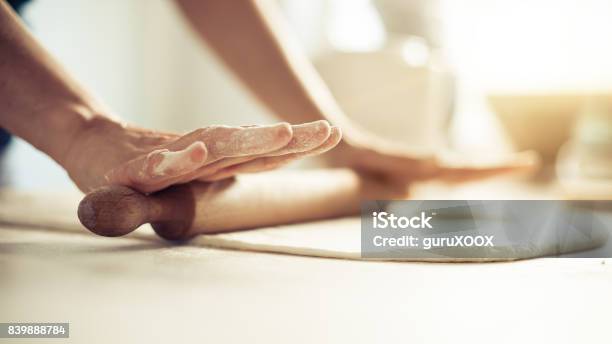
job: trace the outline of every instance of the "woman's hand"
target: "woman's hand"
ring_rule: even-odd
[[[242,127],[212,126],[198,129],[183,136],[124,126],[103,116],[90,121],[87,127],[78,134],[62,162],[72,179],[82,191],[87,192],[106,184],[118,184],[128,186],[145,193],[157,191],[174,184],[186,183],[194,180],[213,181],[231,177],[238,173],[248,173],[273,169],[299,158],[323,153],[334,147],[341,140],[341,133],[338,128],[330,126],[327,121],[319,121],[293,126],[286,123],[264,126],[246,126]]]
[[[533,152],[524,152],[492,163],[469,161],[456,156],[451,157],[441,154],[437,156],[419,156],[405,152],[401,149],[374,137],[361,133],[347,137],[346,131],[344,140],[326,156],[329,165],[337,167],[349,167],[388,183],[399,186],[405,186],[412,182],[434,179],[450,182],[468,182],[506,173],[532,171],[538,164],[539,160]]]

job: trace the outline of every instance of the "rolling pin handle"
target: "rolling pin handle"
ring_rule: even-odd
[[[80,203],[78,209],[78,216],[82,224],[88,229],[94,233],[102,236],[113,237],[121,236],[130,233],[143,224],[147,223],[155,219],[150,219],[150,201],[147,196],[124,186],[106,186],[98,189],[88,194]]]

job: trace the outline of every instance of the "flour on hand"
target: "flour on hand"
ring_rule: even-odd
[[[193,168],[194,163],[200,163],[198,160],[194,161],[192,154],[195,150],[203,148],[205,149],[205,145],[201,142],[195,142],[183,150],[174,152],[167,149],[162,149],[154,151],[149,154],[149,158],[155,155],[160,155],[163,159],[153,167],[152,175],[162,176],[170,174],[174,174],[179,171],[184,171]]]

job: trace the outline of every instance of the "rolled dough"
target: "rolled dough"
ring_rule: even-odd
[[[209,235],[201,235],[191,240],[192,244],[201,246],[296,255],[331,258],[362,260],[361,254],[361,221],[359,217],[344,218],[265,228],[255,230]],[[514,258],[450,258],[444,255],[434,257],[426,251],[416,251],[422,252],[423,256],[416,255],[412,258],[364,259],[363,260],[418,261],[441,262],[469,262],[502,261],[525,259],[574,252],[596,248],[606,243],[609,234],[605,232],[600,232],[589,238],[576,237],[564,243],[564,247],[559,247],[557,242],[553,240],[542,240],[536,245],[495,247],[497,256],[510,257]],[[490,256],[485,251],[481,256]]]
[[[360,250],[360,217],[355,217],[344,218],[263,228],[238,232],[196,236],[188,245],[227,249],[307,256],[361,260]],[[81,226],[75,214],[80,195],[76,194],[72,196],[37,195],[2,191],[0,195],[0,222],[28,227],[37,227],[43,230],[63,232],[70,235],[94,235]],[[558,243],[544,241],[537,246],[497,248],[511,251],[511,256],[521,259],[534,258],[559,253]],[[561,249],[565,253],[599,247],[607,241],[607,232],[586,240],[574,240]],[[424,257],[401,260],[410,261],[458,262],[473,261],[477,262],[506,260],[510,259],[457,259]],[[148,224],[129,236],[143,240],[162,240],[156,236]]]

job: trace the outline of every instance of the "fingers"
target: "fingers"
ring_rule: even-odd
[[[405,156],[395,153],[389,153],[367,150],[363,154],[363,158],[359,160],[355,168],[393,185],[405,185],[417,181],[436,179],[451,183],[466,182],[487,178],[509,173],[528,172],[534,170],[538,165],[539,160],[535,154],[531,152],[520,153],[512,157],[485,164],[481,162],[466,162],[466,156],[455,156],[455,161],[451,162],[447,159],[442,160],[432,157],[421,158]]]
[[[293,137],[292,126],[287,123],[279,123],[274,125],[241,127],[215,126],[199,129],[185,135],[164,147],[173,150],[183,149],[195,142],[203,142],[206,146],[208,153],[207,163],[211,163],[222,158],[231,157],[239,157],[262,154],[277,150],[287,145]]]
[[[231,127],[223,126],[215,126],[196,130],[181,137],[176,140],[157,149],[148,154],[136,158],[108,172],[105,177],[109,183],[127,185],[144,192],[153,192],[174,184],[188,182],[203,175],[211,175],[225,168],[264,156],[282,156],[312,150],[325,142],[330,135],[331,130],[327,121],[319,121],[292,127],[286,123],[264,126]]]
[[[310,151],[320,146],[327,141],[331,133],[331,127],[327,121],[317,121],[315,122],[292,126],[293,137],[289,143],[284,147],[275,151],[263,154],[245,157],[231,158],[225,158],[205,166],[200,169],[199,174],[201,180],[231,166],[240,164],[266,156],[278,156],[290,154]]]
[[[283,155],[262,157],[257,159],[223,169],[212,175],[200,178],[200,180],[207,181],[215,181],[231,177],[240,173],[250,173],[266,171],[279,168],[295,160],[309,156],[312,156],[324,153],[335,147],[340,141],[342,137],[341,130],[336,127],[331,127],[329,136],[324,142],[314,149]]]
[[[408,180],[412,181],[416,180],[425,179],[434,176],[437,172],[438,167],[436,158],[430,157],[422,157],[424,158],[405,156],[397,154],[374,151],[365,151],[356,168],[368,171],[376,171],[377,174],[381,174],[393,179]]]
[[[211,160],[216,159],[230,157],[241,157],[262,154],[274,151],[280,149],[288,144],[292,138],[293,133],[290,125],[286,123],[281,123],[269,126],[250,127],[242,128],[220,127],[212,127],[204,129],[201,139],[206,145],[210,153]]]
[[[129,185],[143,192],[149,192],[161,189],[170,185],[178,178],[182,175],[187,174],[196,170],[206,163],[208,156],[208,152],[205,145],[201,142],[195,142],[184,149],[176,151],[171,151],[167,149],[160,149],[132,160],[112,170],[105,175],[106,180],[111,184]]]
[[[422,168],[416,173],[388,176],[389,180],[395,183],[405,183],[435,179],[451,183],[457,183],[468,182],[493,177],[504,174],[524,172],[528,172],[532,171],[538,166],[539,160],[536,155],[530,152],[524,152],[507,159],[493,163],[478,163],[472,162],[466,163],[464,157],[463,161],[460,159],[451,163],[442,161],[428,160],[432,163],[425,166],[428,168]]]
[[[467,182],[473,180],[483,179],[499,175],[518,171],[520,168],[512,166],[499,166],[501,167],[479,168],[447,168],[441,167],[438,176],[438,178],[447,182]]]
[[[320,146],[327,141],[331,134],[332,129],[327,121],[322,120],[309,123],[293,126],[293,136],[290,142],[285,147],[267,154],[270,156],[277,156],[295,153],[306,152],[314,149]]]
[[[522,152],[504,161],[498,162],[494,165],[485,166],[481,165],[466,166],[440,166],[438,170],[438,177],[443,180],[449,182],[465,182],[487,178],[503,174],[512,173],[533,171],[539,164],[539,158],[534,152]]]

